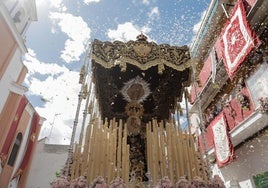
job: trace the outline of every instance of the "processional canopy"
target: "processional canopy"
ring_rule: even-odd
[[[192,135],[184,134],[170,114],[177,109],[177,102],[181,100],[185,87],[189,86],[191,74],[190,68],[191,64],[189,50],[187,46],[180,47],[164,44],[158,45],[153,42],[148,42],[146,36],[142,34],[137,36],[137,41],[122,42],[118,41],[112,42],[103,42],[95,39],[92,45],[92,52],[91,56],[92,64],[92,79],[95,85],[95,97],[97,98],[99,107],[98,111],[104,121],[100,122],[96,118],[89,123],[86,130],[84,146],[82,151],[82,139],[79,140],[79,144],[75,149],[73,160],[71,177],[74,178],[85,174],[88,182],[95,182],[94,178],[100,175],[110,182],[116,177],[121,177],[127,185],[131,184],[131,187],[143,187],[141,182],[152,182],[152,185],[156,185],[159,177],[164,177],[168,176],[172,182],[178,181],[181,176],[187,175],[191,181],[196,175],[201,175],[206,179],[206,169],[198,152],[195,150],[194,139]],[[81,130],[81,139],[84,134]]]
[[[148,42],[146,35],[139,34],[136,41],[120,42],[122,41],[108,42],[103,42],[95,39],[92,45],[92,65],[93,77],[96,87],[96,95],[99,101],[101,115],[110,119],[114,118],[119,119],[127,119],[130,113],[135,113],[130,109],[141,108],[142,112],[138,111],[136,113],[142,114],[142,121],[147,122],[154,118],[161,120],[168,119],[171,111],[174,110],[176,101],[181,100],[183,89],[190,85],[190,56],[188,46],[177,47],[179,46],[171,46],[167,44],[162,44],[158,45],[153,42]]]

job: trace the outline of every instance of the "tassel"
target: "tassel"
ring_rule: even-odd
[[[126,62],[120,62],[121,71],[124,72],[126,71],[126,66],[127,68]]]
[[[158,74],[163,74],[163,72],[165,69],[164,64],[158,64]]]

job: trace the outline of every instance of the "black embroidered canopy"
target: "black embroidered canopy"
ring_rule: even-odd
[[[181,101],[181,99],[184,88],[190,84],[190,57],[189,50],[187,46],[178,47],[165,44],[158,45],[153,42],[148,42],[146,36],[142,34],[138,36],[136,41],[123,42],[117,41],[113,42],[102,42],[98,40],[94,40],[92,47],[92,66],[93,78],[96,85],[96,95],[99,101],[100,109],[102,117],[110,119],[114,118],[119,119],[127,119],[126,107],[132,95],[133,100],[139,100],[143,107],[142,122],[147,122],[154,118],[161,120],[168,119],[171,111],[173,111],[177,100]]]

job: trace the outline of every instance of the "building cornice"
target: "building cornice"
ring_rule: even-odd
[[[15,93],[20,95],[24,95],[28,90],[28,88],[22,85],[15,83],[17,82],[12,82],[10,85],[9,90]]]
[[[204,18],[201,23],[200,29],[199,29],[197,34],[195,38],[196,38],[190,48],[190,52],[192,57],[194,57],[196,56],[196,52],[199,47],[199,46],[203,39],[206,34],[208,27],[208,25],[210,25],[211,20],[215,13],[217,9],[218,5],[218,0],[213,0],[210,4],[208,10],[207,10]]]

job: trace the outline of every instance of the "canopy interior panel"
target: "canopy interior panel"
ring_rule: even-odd
[[[154,118],[160,120],[168,119],[171,111],[175,109],[176,100],[181,99],[184,87],[189,86],[190,78],[190,69],[189,62],[190,58],[187,47],[174,47],[167,45],[157,45],[152,42],[148,42],[144,35],[139,35],[136,41],[132,41],[125,43],[117,41],[113,43],[109,42],[102,42],[96,39],[93,44],[92,57],[92,67],[93,77],[96,87],[96,95],[99,101],[100,109],[102,117],[110,119],[114,118],[119,119],[126,119],[127,115],[125,112],[125,108],[128,103],[125,96],[122,93],[123,87],[132,82],[142,83],[148,87],[147,96],[142,101],[138,101],[143,105],[144,111],[142,117],[142,122],[147,122]]]

